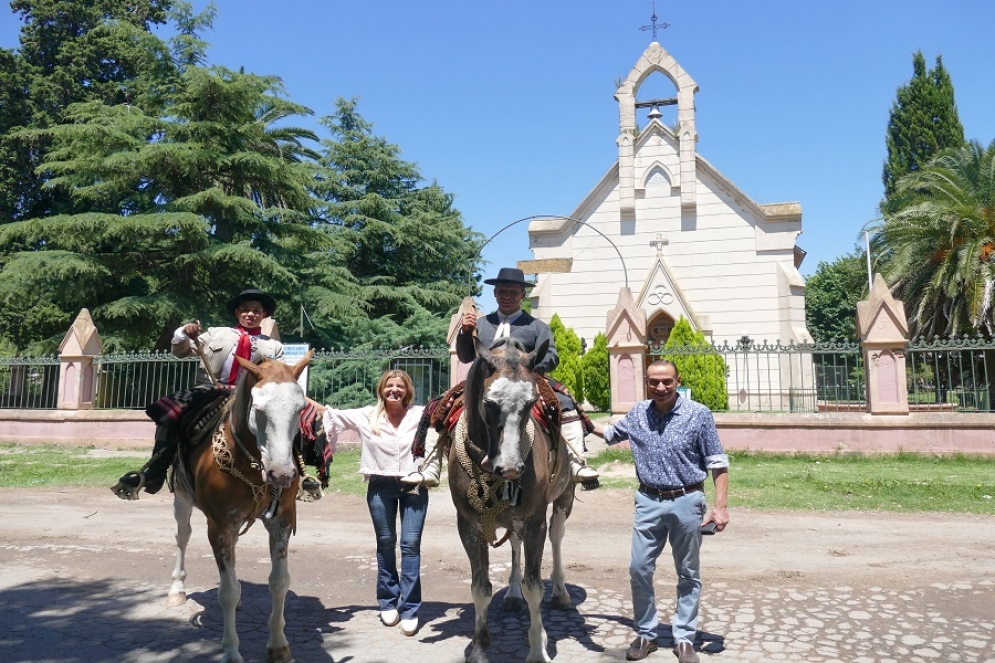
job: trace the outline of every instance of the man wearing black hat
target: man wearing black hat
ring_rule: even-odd
[[[522,310],[521,306],[532,283],[526,281],[522,269],[504,267],[500,269],[497,278],[485,279],[484,284],[493,285],[498,310],[486,316],[478,317],[472,311],[464,314],[456,341],[457,354],[461,362],[470,363],[477,357],[472,334],[475,329],[478,341],[490,348],[495,341],[508,336],[517,339],[529,353],[546,341],[549,345],[544,358],[533,370],[543,376],[556,368],[560,360],[549,325]],[[554,388],[562,410],[561,434],[567,443],[574,480],[593,487],[597,486],[598,472],[585,464],[580,454],[584,448],[585,428],[577,403],[555,383]],[[410,484],[438,485],[441,468],[440,454],[426,448],[425,462],[421,470],[405,477],[402,482]],[[548,378],[552,384],[556,381]]]
[[[211,327],[205,332],[197,321],[186,324],[175,330],[171,349],[174,356],[181,357],[200,356],[196,387],[165,398],[149,406],[147,412],[157,423],[152,460],[145,471],[125,474],[112,489],[121,499],[137,499],[138,491],[143,488],[152,495],[160,490],[177,451],[175,435],[171,434],[171,427],[179,418],[179,413],[191,403],[209,400],[212,391],[222,392],[236,385],[241,367],[235,359],[236,355],[256,363],[262,358],[282,359],[284,352],[282,343],[263,334],[261,328],[262,319],[273,314],[277,305],[274,298],[256,289],[249,288],[227,301],[226,310],[237,320],[234,327]],[[158,407],[164,401],[168,401],[168,406]]]
[[[262,319],[272,315],[276,307],[274,298],[256,289],[246,289],[226,303],[227,312],[236,318],[236,327],[211,327],[205,333],[197,321],[189,323],[177,329],[172,340],[172,352],[174,356],[183,357],[196,356],[198,343],[203,352],[203,360],[198,371],[197,385],[236,385],[240,367],[234,357],[239,356],[252,361],[257,361],[262,357],[282,359],[284,351],[282,343],[263,334],[261,328]]]

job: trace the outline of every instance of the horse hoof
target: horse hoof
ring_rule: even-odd
[[[285,646],[277,649],[267,649],[267,663],[294,663],[294,660],[291,654],[289,646]]]
[[[555,596],[551,597],[550,604],[551,608],[559,610],[569,610],[573,608],[572,601],[568,593],[563,595]]]
[[[520,612],[527,609],[527,603],[523,598],[517,597],[506,597],[503,602],[503,607],[505,611],[514,612]]]
[[[472,643],[469,651],[466,657],[466,663],[489,663],[489,659],[484,648],[482,648],[476,643]]]
[[[178,592],[174,593],[170,593],[167,597],[167,606],[172,607],[176,607],[184,604],[187,600],[187,595],[183,592]]]

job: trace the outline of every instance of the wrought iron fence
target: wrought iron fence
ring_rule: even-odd
[[[699,356],[719,356],[723,359],[729,411],[806,412],[863,410],[866,403],[863,360],[859,344],[844,342],[789,344],[763,342],[759,343],[745,337],[731,345],[727,342],[699,347],[665,348],[661,346],[650,346],[648,350],[652,358],[664,357],[670,359]],[[690,387],[694,399],[695,386],[682,375],[684,386]]]
[[[991,368],[995,368],[995,341],[980,339],[915,339],[908,345],[906,353],[906,366],[909,407],[922,410],[955,410],[965,412],[992,412],[992,373]]]
[[[57,409],[60,360],[58,356],[25,358],[17,357],[0,357],[0,409]]]
[[[95,359],[97,381],[94,405],[95,409],[142,409],[162,396],[194,386],[199,358],[177,358],[167,352],[139,352],[102,356]]]
[[[423,404],[436,397],[448,389],[450,376],[450,355],[448,347],[429,348],[376,349],[358,350],[323,350],[316,353],[309,366],[308,393],[312,399],[336,408],[348,408],[365,406],[375,403],[376,386],[382,373],[387,370],[402,369],[410,375],[415,389],[415,404]]]
[[[422,404],[444,392],[449,387],[449,349],[443,348],[420,348],[317,351],[309,366],[307,388],[308,395],[318,402],[340,408],[358,407],[374,403],[377,382],[384,371],[390,369],[403,369],[411,375],[415,391],[415,404]],[[144,352],[103,356],[96,359],[97,375],[97,390],[94,406],[99,409],[142,409],[160,397],[195,385],[199,359],[195,358],[178,359],[168,353]]]

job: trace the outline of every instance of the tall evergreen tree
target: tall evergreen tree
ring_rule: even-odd
[[[320,326],[314,340],[322,345],[371,344],[383,345],[444,344],[449,315],[464,297],[476,290],[483,236],[467,228],[450,195],[434,182],[426,184],[415,164],[402,160],[399,147],[374,134],[372,125],[359,114],[356,100],[338,99],[336,113],[321,120],[333,137],[324,141],[316,194],[324,202],[317,212],[334,246],[330,253],[311,256],[312,266],[304,296]]]
[[[304,141],[318,140],[312,131],[287,126],[286,120],[310,111],[281,98],[278,79],[189,66],[162,116],[146,113],[141,107],[90,102],[70,106],[66,122],[44,132],[53,145],[42,167],[53,175],[49,185],[72,195],[88,212],[25,220],[0,226],[0,300],[11,314],[1,322],[0,333],[23,346],[51,349],[82,305],[90,308],[108,348],[164,347],[172,330],[184,319],[215,321],[226,297],[250,284],[281,294],[296,293],[304,255],[328,244],[325,234],[311,226],[313,158]]]
[[[890,113],[886,136],[887,156],[882,175],[885,194],[883,209],[893,209],[898,180],[906,174],[918,171],[943,149],[962,147],[966,141],[955,103],[953,83],[943,65],[941,56],[937,56],[934,68],[927,70],[923,55],[918,50],[913,56],[913,78],[906,84],[899,88]]]
[[[133,104],[148,109],[153,100],[161,101],[176,72],[165,43],[150,33],[153,26],[165,24],[173,0],[93,0],[85,3],[71,0],[14,0],[10,6],[23,22],[18,50],[0,53],[0,126],[0,211],[0,222],[73,211],[71,199],[56,190],[43,187],[49,174],[39,167],[49,148],[47,134],[26,134],[16,129],[45,129],[60,123],[65,110],[75,103],[98,100],[107,104]]]

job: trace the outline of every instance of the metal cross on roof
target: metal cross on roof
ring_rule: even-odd
[[[651,16],[651,25],[643,26],[639,28],[642,31],[652,30],[652,38],[653,42],[657,42],[657,33],[658,29],[665,29],[671,26],[667,22],[657,23],[657,17],[655,9],[655,0],[653,2],[653,12]]]
[[[658,256],[662,255],[662,251],[664,247],[669,245],[669,240],[665,239],[661,233],[657,233],[655,239],[650,241],[648,245],[655,247],[657,251]]]

